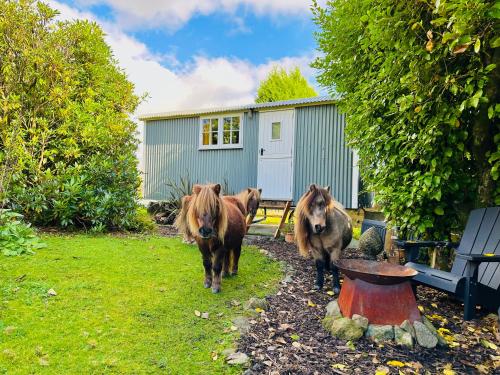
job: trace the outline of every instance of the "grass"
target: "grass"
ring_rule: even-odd
[[[199,252],[195,246],[182,244],[178,238],[93,236],[77,235],[73,236],[45,236],[44,240],[48,246],[35,255],[0,259],[0,374],[231,374],[241,372],[240,368],[228,367],[220,354],[214,361],[212,353],[233,346],[237,335],[229,330],[232,318],[242,313],[242,307],[231,307],[231,299],[243,302],[253,296],[263,296],[273,290],[281,275],[279,264],[263,256],[254,248],[244,248],[240,264],[240,276],[223,280],[222,293],[215,295],[203,287],[203,269]],[[209,313],[209,319],[202,319],[194,315],[195,310]],[[47,291],[52,288],[57,292],[57,296],[48,296]]]

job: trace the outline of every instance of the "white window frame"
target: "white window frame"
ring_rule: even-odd
[[[229,149],[243,149],[243,113],[226,113],[224,114],[219,114],[211,116],[206,116],[200,117],[199,128],[199,150]],[[223,121],[225,117],[239,117],[239,122],[240,126],[239,131],[239,144],[223,144]],[[218,119],[218,144],[214,145],[203,145],[203,121],[211,119]]]

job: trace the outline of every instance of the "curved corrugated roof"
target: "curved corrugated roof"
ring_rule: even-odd
[[[139,119],[143,121],[165,119],[196,116],[212,114],[218,113],[233,112],[253,110],[261,110],[270,108],[289,107],[294,107],[312,105],[317,105],[336,102],[336,99],[329,96],[320,96],[308,98],[262,103],[255,103],[246,105],[222,107],[176,111],[145,114],[139,116]]]

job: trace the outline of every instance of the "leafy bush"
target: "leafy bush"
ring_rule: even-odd
[[[2,78],[0,82],[0,185],[0,205],[6,206],[24,214],[26,219],[37,225],[55,225],[61,227],[81,227],[97,231],[135,228],[139,181],[136,157],[136,126],[129,116],[136,108],[139,99],[133,92],[133,87],[119,67],[104,39],[104,34],[97,24],[85,21],[55,22],[56,12],[44,4],[32,1],[2,1],[0,5],[2,20],[0,27],[0,60],[2,64]]]
[[[331,0],[324,9],[315,4],[313,8],[315,19],[320,29],[316,36],[322,54],[313,65],[320,70],[319,82],[342,98],[339,104],[347,116],[346,134],[351,146],[358,150],[360,157],[360,168],[367,190],[374,191],[376,199],[393,225],[399,225],[403,229],[415,227],[419,233],[437,237],[449,237],[452,227],[462,227],[462,220],[473,207],[500,204],[500,121],[499,88],[500,38],[498,34],[499,2],[488,0],[407,1],[377,0]]]
[[[37,249],[45,247],[45,244],[40,241],[35,232],[29,225],[22,222],[22,215],[5,209],[0,209],[0,249],[1,253],[7,256],[12,256],[24,254],[32,254]]]

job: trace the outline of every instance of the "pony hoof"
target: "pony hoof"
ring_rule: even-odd
[[[215,294],[219,293],[220,292],[220,288],[212,288],[212,293]]]
[[[205,281],[204,284],[204,288],[210,288],[211,286],[211,282],[207,281]]]

